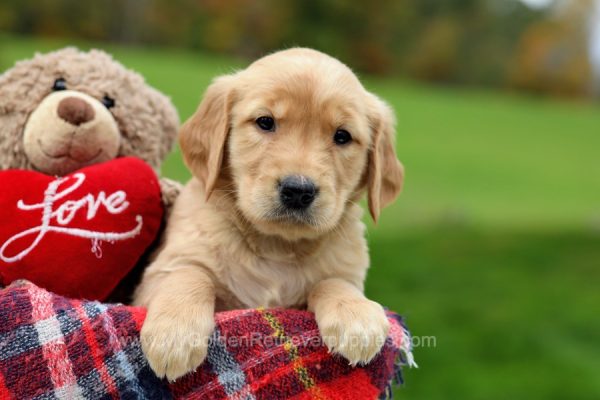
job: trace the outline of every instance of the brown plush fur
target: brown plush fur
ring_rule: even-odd
[[[174,379],[196,368],[206,356],[206,340],[214,329],[213,314],[215,310],[251,307],[307,307],[314,312],[323,338],[330,350],[343,356],[353,364],[368,362],[378,353],[387,335],[388,325],[382,306],[364,297],[363,283],[370,263],[358,201],[367,190],[371,215],[377,220],[381,208],[393,201],[401,189],[404,171],[396,156],[394,146],[394,119],[391,109],[362,86],[354,74],[342,62],[310,49],[290,49],[262,58],[243,71],[219,78],[209,87],[197,112],[183,126],[180,135],[180,146],[194,177],[183,190],[176,203],[166,231],[164,247],[148,269],[136,294],[136,304],[148,306],[148,315],[141,332],[143,350],[157,375]],[[276,211],[282,207],[278,187],[282,177],[300,175],[315,182],[319,189],[317,197],[304,214]],[[262,116],[274,117],[276,127],[271,133],[261,130],[255,121]],[[343,145],[335,145],[334,134],[340,128],[352,133],[353,141]]]
[[[24,129],[30,116],[43,100],[52,93],[52,88],[55,80],[62,77],[66,80],[67,89],[81,92],[100,101],[106,94],[114,99],[117,105],[109,110],[115,120],[122,139],[116,156],[135,156],[147,161],[158,173],[162,162],[171,149],[176,135],[179,123],[177,112],[168,98],[148,85],[140,75],[124,67],[102,51],[94,50],[83,52],[73,48],[66,48],[61,50],[45,54],[38,54],[31,59],[20,62],[0,76],[0,170],[13,168],[26,169],[36,169],[24,151]]]

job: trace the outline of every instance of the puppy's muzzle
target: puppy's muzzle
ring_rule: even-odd
[[[281,204],[287,209],[296,210],[305,210],[310,206],[318,195],[318,188],[311,179],[305,176],[297,175],[292,175],[283,178],[279,183],[278,187]]]

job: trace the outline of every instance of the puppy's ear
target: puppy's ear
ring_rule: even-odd
[[[183,155],[185,163],[191,171],[204,185],[207,200],[214,189],[222,167],[225,145],[230,128],[230,114],[233,101],[232,86],[233,76],[223,76],[214,80],[207,90],[196,112],[182,125],[179,136],[179,145]]]
[[[371,94],[370,111],[370,122],[373,132],[372,144],[369,152],[367,185],[368,189],[368,200],[369,210],[373,220],[377,222],[381,209],[395,200],[402,188],[404,177],[404,168],[397,158],[395,148],[395,118],[392,109],[385,103]]]

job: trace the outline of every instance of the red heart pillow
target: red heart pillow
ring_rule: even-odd
[[[63,296],[101,300],[106,298],[119,282],[134,266],[155,239],[162,222],[163,208],[159,183],[155,172],[144,162],[135,158],[121,158],[104,163],[88,167],[61,178],[52,177],[34,171],[20,170],[0,171],[0,279],[5,286],[16,279],[25,279]]]

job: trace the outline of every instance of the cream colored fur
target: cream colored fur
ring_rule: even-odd
[[[209,88],[198,110],[180,131],[180,146],[194,177],[185,187],[176,202],[166,230],[165,241],[155,260],[147,270],[135,297],[136,304],[148,307],[148,315],[141,332],[143,349],[153,370],[159,375],[173,380],[195,369],[206,358],[207,342],[214,328],[213,313],[219,310],[253,307],[306,307],[314,312],[323,338],[330,350],[348,359],[351,364],[368,362],[380,351],[388,332],[388,324],[382,307],[363,296],[363,285],[369,262],[362,211],[357,202],[367,190],[371,214],[376,220],[382,207],[394,200],[401,188],[403,170],[395,155],[392,111],[383,102],[365,90],[353,73],[339,61],[312,49],[292,49],[276,53],[259,60],[243,71],[217,79]],[[310,209],[310,220],[305,223],[272,217],[270,211],[278,206],[277,181],[290,173],[311,177],[319,187],[319,194]],[[339,147],[333,141],[334,132],[342,127],[352,133],[353,142]],[[262,132],[254,121],[264,115],[272,116],[276,122],[275,132]]]

